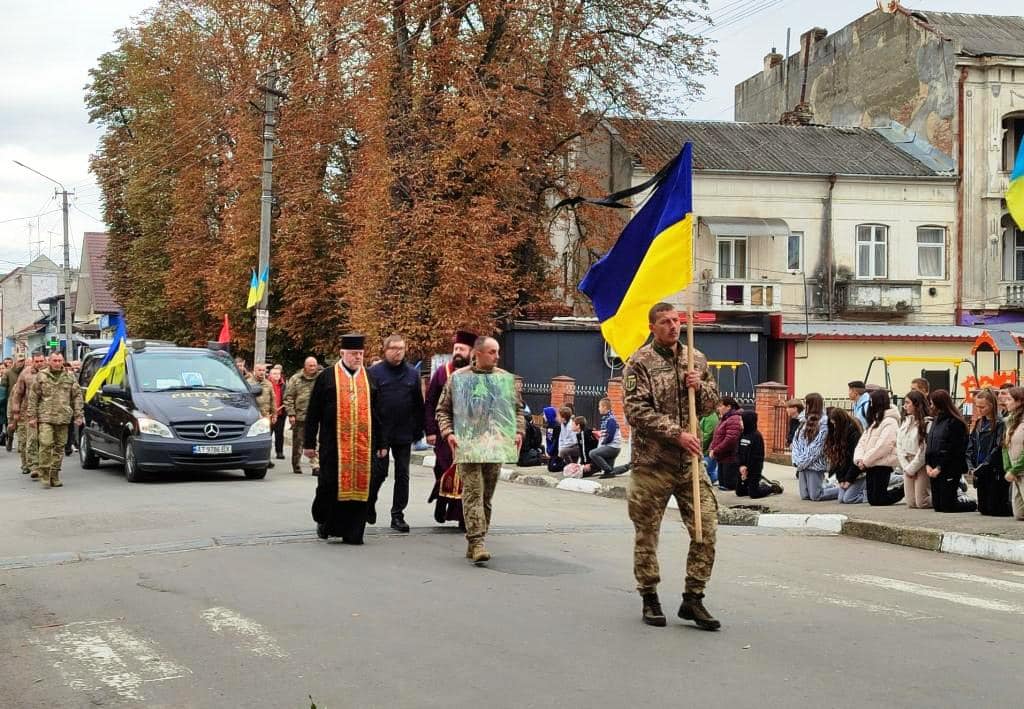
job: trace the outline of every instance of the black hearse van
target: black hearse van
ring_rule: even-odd
[[[271,432],[269,420],[260,416],[254,399],[255,387],[245,381],[226,352],[211,349],[178,347],[132,340],[127,349],[124,380],[108,382],[85,407],[85,425],[81,435],[80,458],[83,469],[96,468],[102,458],[123,462],[127,481],[138,482],[148,474],[181,470],[243,470],[248,479],[264,478],[270,462]],[[107,350],[102,348],[92,350],[83,361],[80,378],[83,391],[96,373]]]

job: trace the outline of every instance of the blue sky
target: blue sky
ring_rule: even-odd
[[[102,230],[100,193],[88,172],[88,156],[97,144],[98,131],[88,123],[82,91],[97,57],[114,46],[113,33],[153,4],[152,0],[60,0],[46,1],[0,0],[0,66],[6,67],[0,92],[0,274],[24,263],[40,251],[60,263],[62,227],[58,201],[52,200],[54,185],[11,163],[17,159],[64,183],[76,192],[71,211],[72,265],[78,266],[82,232]],[[844,0],[828,3],[817,0],[712,0],[709,11],[717,25],[707,35],[717,41],[718,71],[706,79],[707,91],[702,101],[679,108],[687,117],[714,120],[731,120],[734,84],[761,70],[763,57],[773,46],[783,52],[787,27],[793,28],[793,48],[800,34],[815,25],[834,31],[875,8],[875,0]],[[1020,0],[985,0],[970,4],[970,11],[981,14],[1021,14]],[[952,0],[924,0],[919,4],[906,0],[907,7],[937,11],[964,11],[965,2]],[[31,247],[28,226],[33,230]],[[21,218],[42,213],[38,218]]]

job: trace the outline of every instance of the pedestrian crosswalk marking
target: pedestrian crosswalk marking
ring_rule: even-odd
[[[284,658],[288,656],[262,625],[228,608],[220,607],[213,607],[202,612],[201,616],[216,634],[232,633],[242,640],[244,644],[238,646],[241,650],[246,650],[257,656],[279,658]]]
[[[74,690],[94,691],[107,688],[126,700],[145,701],[141,689],[144,684],[183,678],[191,674],[190,670],[163,656],[154,642],[136,636],[113,620],[70,623],[57,629],[51,637],[36,639],[46,651],[57,656],[53,664]]]
[[[897,591],[983,609],[1016,614],[1024,614],[1024,606],[945,591],[931,586],[871,575],[844,575],[840,577],[848,581],[872,586],[883,589]]]
[[[937,617],[923,614],[910,612],[906,610],[883,604],[862,601],[846,598],[828,596],[809,589],[794,587],[762,578],[751,578],[739,577],[738,582],[744,586],[778,591],[794,599],[805,599],[824,604],[850,609],[863,610],[868,612],[900,617],[910,620],[933,620]]]
[[[1018,593],[1024,592],[1024,583],[996,579],[959,572],[922,572],[922,575],[938,578],[962,581],[969,583],[985,585],[1002,590]]]

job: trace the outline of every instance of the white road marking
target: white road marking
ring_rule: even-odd
[[[1006,570],[1008,571],[1004,571],[1004,573],[1011,575],[1022,577],[1024,577],[1024,571],[1012,571]]]
[[[145,683],[160,682],[181,678],[191,674],[189,669],[161,656],[153,642],[137,637],[113,620],[70,623],[57,629],[51,638],[43,637],[36,640],[47,651],[57,656],[53,663],[74,690],[93,691],[106,687],[125,699],[143,701],[141,689]]]
[[[931,586],[871,575],[844,575],[840,577],[848,581],[872,586],[888,590],[898,591],[983,609],[1024,615],[1024,606],[945,591]]]
[[[958,572],[922,572],[922,575],[938,578],[949,579],[988,586],[1002,590],[1020,593],[1024,591],[1024,583],[1019,582],[1015,582]]]
[[[897,616],[911,620],[932,620],[938,617],[910,612],[906,610],[882,604],[860,601],[852,599],[828,596],[810,589],[794,587],[762,578],[748,578],[740,577],[739,582],[742,586],[767,589],[780,592],[792,598],[810,600],[818,603],[850,609],[854,609],[891,616]]]
[[[266,631],[261,624],[245,617],[230,609],[221,607],[214,607],[202,612],[201,616],[215,633],[220,634],[225,631],[231,632],[243,639],[245,645],[238,645],[239,649],[246,650],[256,655],[265,657],[284,658],[288,656],[279,646],[277,642]]]

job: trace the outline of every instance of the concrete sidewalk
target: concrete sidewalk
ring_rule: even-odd
[[[888,507],[873,507],[867,504],[843,505],[836,502],[809,502],[800,499],[794,468],[766,462],[764,476],[782,483],[785,493],[756,500],[737,496],[731,491],[717,491],[720,508],[720,523],[783,527],[810,527],[883,542],[930,550],[1024,564],[1024,522],[1009,518],[993,518],[974,513],[938,513],[931,510],[908,509],[903,503]],[[610,479],[590,478],[580,479],[566,478],[550,473],[542,466],[523,468],[505,465],[501,477],[505,481],[614,498],[625,499],[629,482],[629,474]],[[431,451],[413,452],[413,462],[431,467],[434,459]]]

